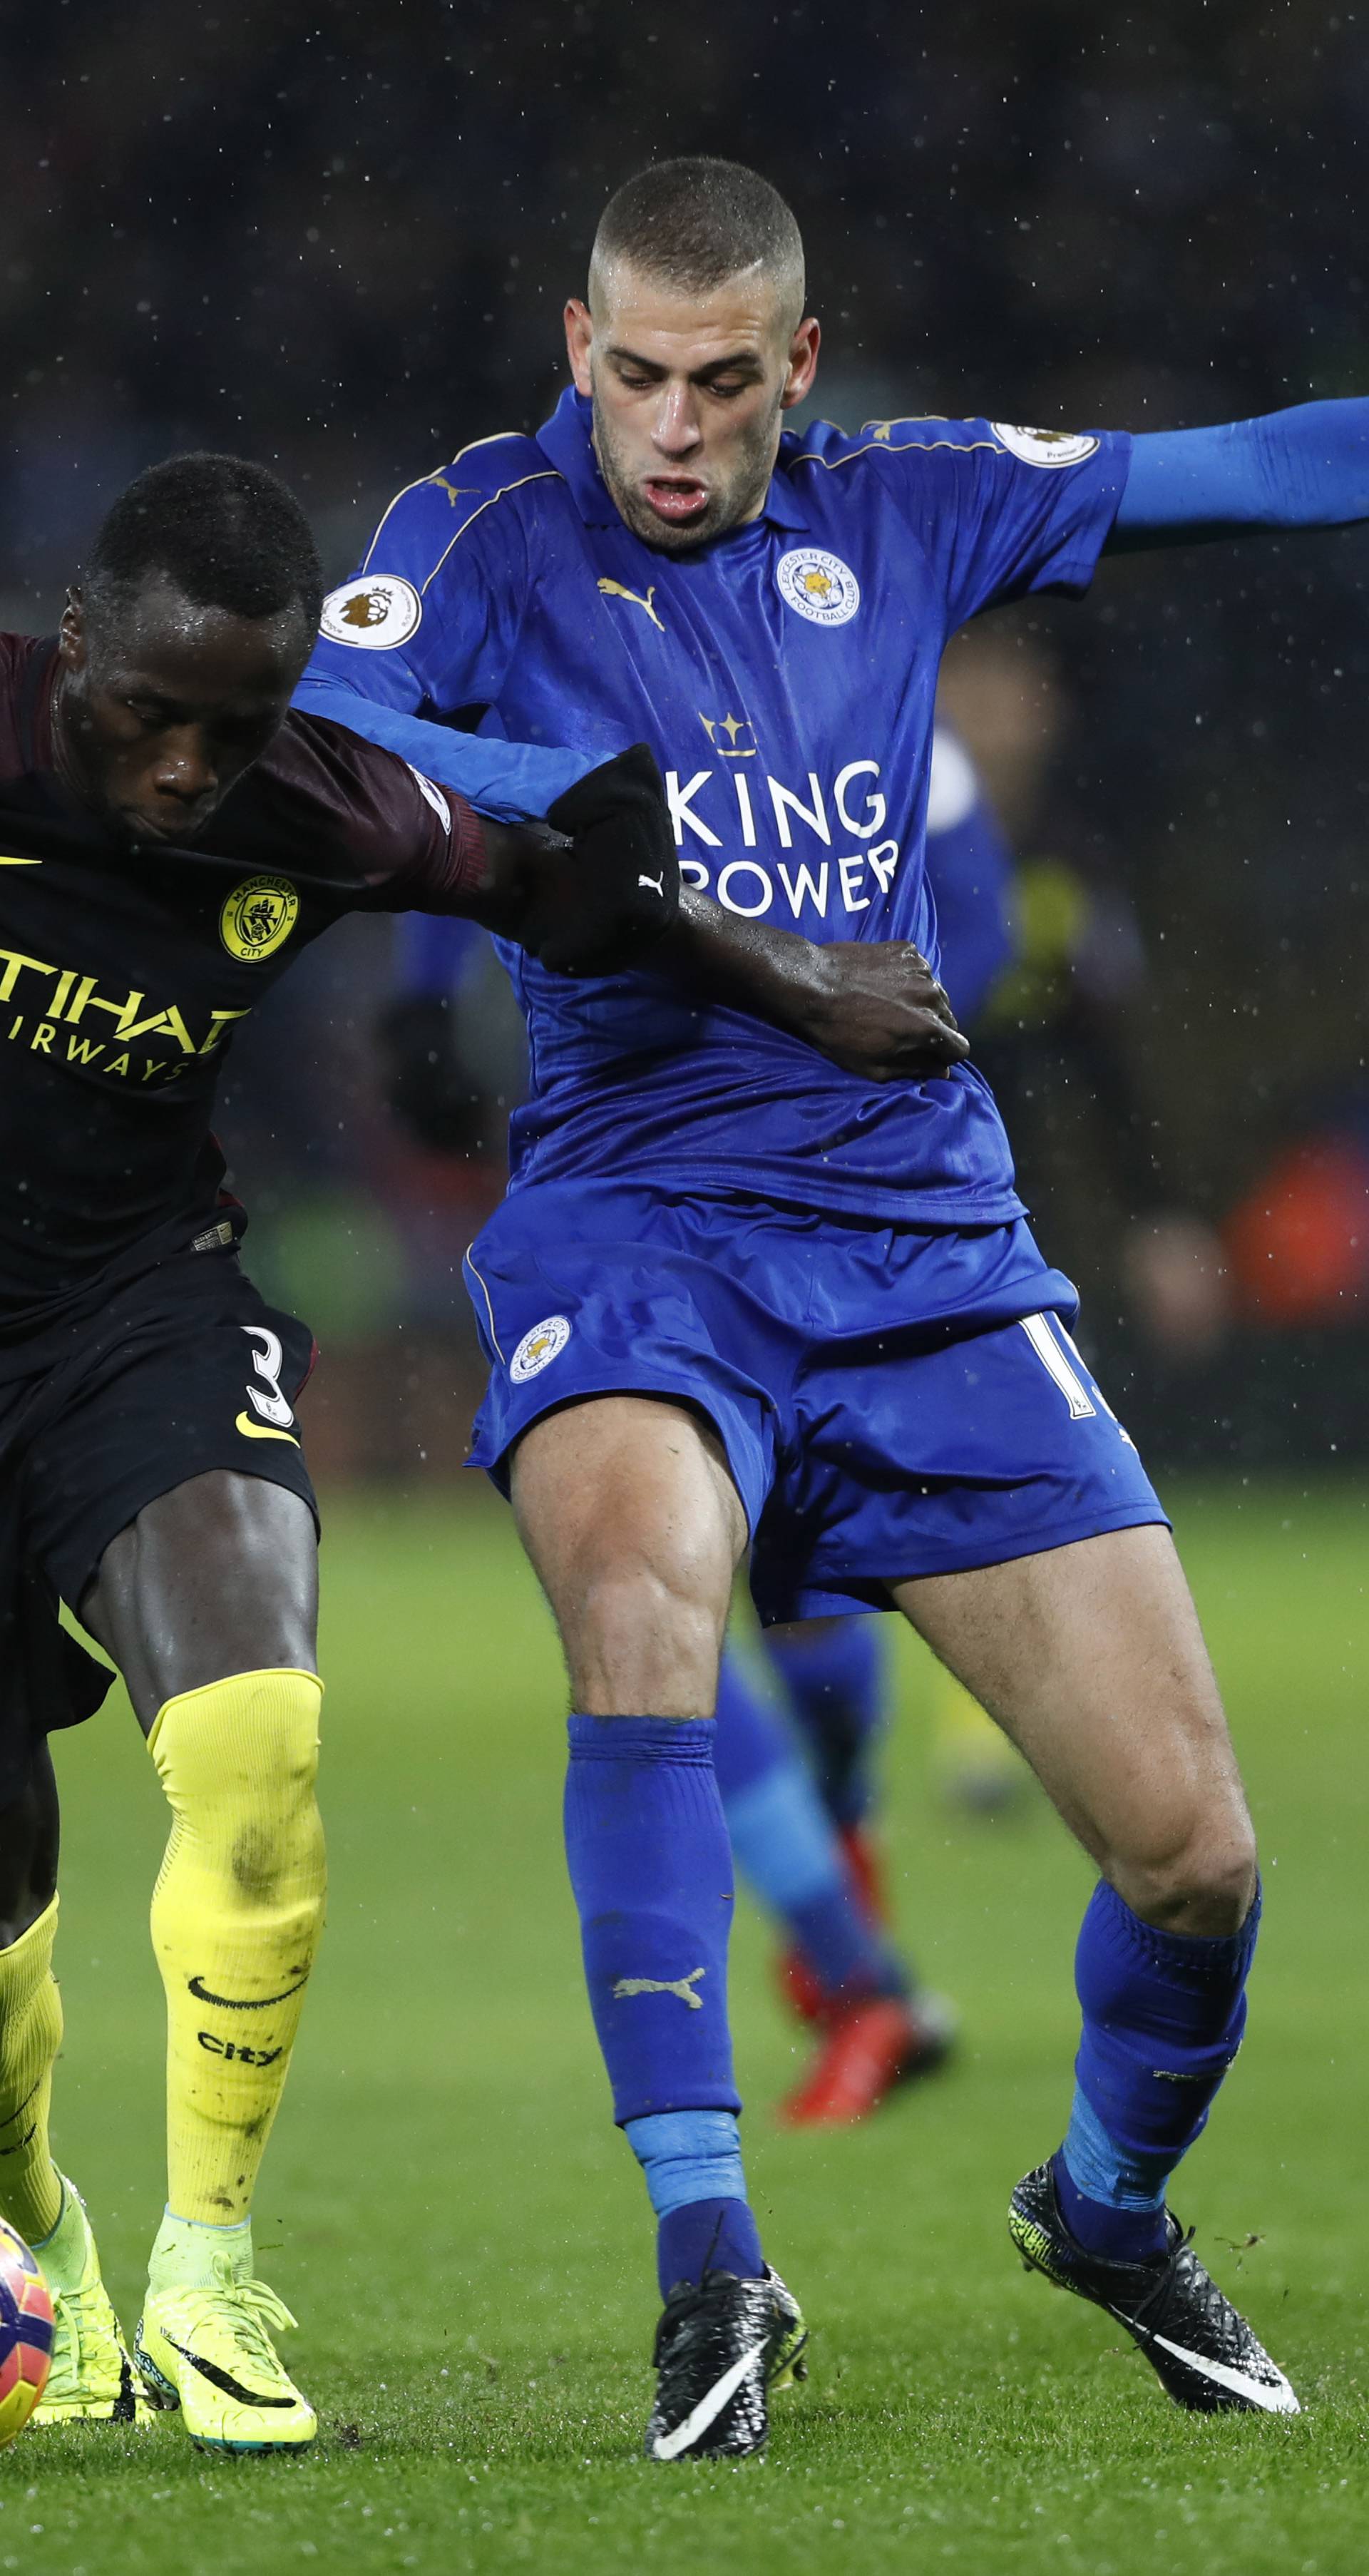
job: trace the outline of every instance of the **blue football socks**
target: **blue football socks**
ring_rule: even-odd
[[[880,1617],[851,1616],[819,1622],[781,1637],[767,1636],[766,1645],[802,1727],[824,1805],[839,1827],[858,1825],[866,1818],[874,1799],[874,1760],[886,1713],[885,1668]]]
[[[567,1858],[580,1921],[585,1969],[594,2021],[612,2087],[615,2120],[627,2129],[645,2170],[660,2225],[658,2260],[664,2289],[713,2267],[753,2277],[763,2269],[755,2225],[746,2204],[735,2117],[740,2107],[733,2076],[726,1994],[727,1953],[733,1905],[731,1852],[713,1764],[714,1722],[571,1716],[570,1755],[564,1810]]]
[[[815,1787],[809,1768],[783,1721],[732,1647],[724,1655],[718,1684],[715,1763],[734,1858],[760,1900],[785,1923],[793,1941],[826,1996],[835,2002],[906,1993],[908,1979],[895,1953],[868,1918],[855,1889],[840,1841]]]
[[[759,2278],[765,2269],[756,2223],[747,2203],[736,2115],[717,2111],[685,2111],[644,2117],[627,2123],[625,2132],[642,2168],[658,2223],[657,2257],[660,2292],[664,2299],[679,2281],[699,2282],[706,2270],[728,2271],[740,2278]]]
[[[1204,2128],[1212,2100],[1240,2045],[1246,2019],[1246,1984],[1259,1927],[1259,1895],[1239,1933],[1225,1938],[1164,1932],[1142,1921],[1110,1886],[1100,1882],[1085,1913],[1076,1954],[1076,1983],[1083,2014],[1083,2032],[1076,2064],[1076,2092],[1069,2130],[1053,2165],[1062,2213],[1077,2242],[1106,2259],[1137,2261],[1164,2249],[1164,2196],[1168,2176]]]

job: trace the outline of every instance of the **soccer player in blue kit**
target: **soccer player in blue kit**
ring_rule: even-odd
[[[721,1660],[715,1709],[714,1762],[734,1859],[753,1894],[782,1931],[777,1982],[787,2002],[816,2031],[816,2053],[780,2112],[791,2126],[840,2125],[866,2118],[897,2088],[944,2065],[954,2043],[955,2015],[943,1998],[928,1991],[889,1937],[881,1858],[873,1824],[877,1749],[889,1718],[890,1676],[878,1617],[819,1620],[763,1632],[768,1670],[730,1641]],[[377,1025],[390,1107],[417,1144],[438,1155],[469,1155],[498,1086],[521,1098],[528,1073],[521,1035],[490,1024],[483,992],[489,955],[487,934],[467,919],[412,913],[395,922],[395,990]],[[949,726],[938,723],[932,742],[926,852],[942,947],[942,973],[962,1024],[972,1026],[1013,952],[1010,848],[970,757]],[[1001,1736],[945,1676],[957,1734],[1013,1778],[1025,1775]]]
[[[643,2168],[660,2229],[652,2457],[743,2456],[767,2437],[767,2391],[793,2375],[805,2334],[797,2304],[765,2261],[743,2178],[725,1991],[732,1874],[709,1737],[732,1573],[746,1549],[765,1621],[897,1607],[1015,1741],[1100,1871],[1077,1944],[1082,2036],[1065,2139],[1011,2194],[1010,2231],[1025,2261],[1121,2323],[1183,2406],[1296,2412],[1291,2385],[1207,2273],[1166,2205],[1166,2188],[1239,2046],[1260,1902],[1254,1839],[1216,1686],[1160,1502],[1068,1335],[1076,1295],[1031,1238],[993,1098],[967,1062],[929,1080],[872,1082],[739,1009],[693,1002],[649,971],[567,983],[509,957],[531,1030],[531,1097],[513,1122],[511,1191],[470,1252],[470,1284],[492,1369],[474,1453],[506,1491],[560,1628],[573,1691],[565,1830],[593,2013],[621,2124]],[[572,383],[541,433],[487,439],[399,495],[354,579],[331,596],[300,704],[344,719],[494,810],[539,809],[577,774],[638,737],[657,751],[687,877],[737,916],[825,943],[903,938],[937,955],[921,852],[937,666],[948,635],[973,614],[1036,590],[1082,590],[1105,549],[1369,516],[1369,403],[1323,402],[1220,430],[1069,435],[938,416],[783,434],[783,414],[811,390],[819,347],[793,215],[763,179],[732,164],[686,159],[646,169],[610,200],[595,239],[587,301],[566,308]]]

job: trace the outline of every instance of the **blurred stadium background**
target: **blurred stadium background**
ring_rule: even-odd
[[[544,417],[559,384],[559,317],[604,196],[630,165],[665,150],[706,148],[760,160],[800,213],[827,338],[820,406],[839,420],[914,410],[1142,428],[1238,417],[1312,395],[1369,390],[1354,206],[1369,108],[1369,45],[1351,13],[1227,0],[1100,13],[1070,0],[944,12],[858,0],[840,10],[704,0],[677,15],[611,0],[512,13],[487,1],[376,12],[261,0],[189,18],[169,0],[74,1],[0,23],[8,143],[0,178],[0,303],[8,390],[0,449],[0,616],[45,631],[102,506],[141,464],[187,444],[233,445],[279,462],[311,507],[333,579],[345,574],[390,492],[473,438]],[[1156,1464],[1326,1464],[1369,1447],[1369,1128],[1361,1014],[1369,945],[1366,535],[1357,532],[1114,567],[1083,608],[1034,604],[961,641],[948,663],[948,696],[1023,853],[1087,890],[1096,992],[1126,1074],[1122,1101],[1091,1102],[1088,1046],[1059,995],[1021,999],[1014,1125],[1049,1250],[1079,1276],[1091,1349]],[[440,1477],[459,1464],[478,1375],[456,1262],[499,1179],[497,1155],[451,1166],[402,1144],[383,1112],[372,1029],[389,974],[386,929],[358,923],[315,952],[235,1054],[222,1125],[253,1213],[252,1264],[264,1287],[313,1321],[329,1361],[311,1400],[311,1450],[324,1476]]]

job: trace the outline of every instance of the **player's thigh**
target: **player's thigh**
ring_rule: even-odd
[[[34,1444],[25,1467],[25,1520],[30,1550],[53,1591],[71,1605],[124,1673],[136,1713],[146,1729],[166,1699],[244,1671],[275,1665],[313,1666],[316,1659],[316,1508],[294,1404],[314,1356],[308,1327],[266,1305],[234,1259],[215,1255],[172,1268],[131,1295],[123,1325],[97,1341],[88,1369]]]
[[[718,1660],[736,1566],[746,1545],[747,1520],[720,1437],[707,1421],[680,1404],[636,1395],[613,1395],[566,1406],[536,1421],[520,1438],[510,1461],[510,1492],[521,1536],[559,1625],[577,1708],[587,1713],[705,1716],[712,1712]]]
[[[1154,1525],[1117,1530],[994,1566],[902,1582],[890,1587],[897,1605],[962,1683],[1017,1743],[1073,1831],[1139,1910],[1153,1917],[1233,1910],[1239,1921],[1253,1888],[1253,1846],[1239,1775],[1215,1679],[1192,1600],[1168,1530]]]
[[[19,1776],[7,1783],[7,1792],[0,1806],[0,1948],[10,1947],[49,1906],[56,1891],[59,1843],[59,1811],[55,1776],[46,1737],[34,1739]]]
[[[318,1562],[315,1515],[302,1493],[257,1475],[215,1469],[191,1479],[147,1504],[104,1550],[95,1579],[78,1603],[81,1620],[118,1666],[145,1732],[166,1700],[241,1672],[283,1667],[314,1670],[317,1663]]]

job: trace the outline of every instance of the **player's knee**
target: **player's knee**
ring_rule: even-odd
[[[572,1617],[563,1620],[563,1638],[578,1706],[590,1712],[701,1716],[712,1710],[726,1604],[720,1606],[709,1586],[691,1580],[687,1570],[665,1571],[641,1560],[600,1571],[582,1588]]]
[[[322,1830],[315,1793],[319,1755],[319,1713],[323,1686],[316,1675],[304,1670],[276,1669],[238,1674],[167,1702],[150,1738],[153,1758],[172,1808],[208,1863],[229,1871],[241,1900],[269,1902],[287,1880],[319,1875],[322,1865]]]
[[[1253,1901],[1257,1883],[1257,1854],[1254,1833],[1242,1800],[1235,1796],[1196,1818],[1183,1835],[1137,1859],[1116,1875],[1119,1889],[1135,1912],[1159,1928],[1210,1937],[1227,1937],[1240,1930]]]

